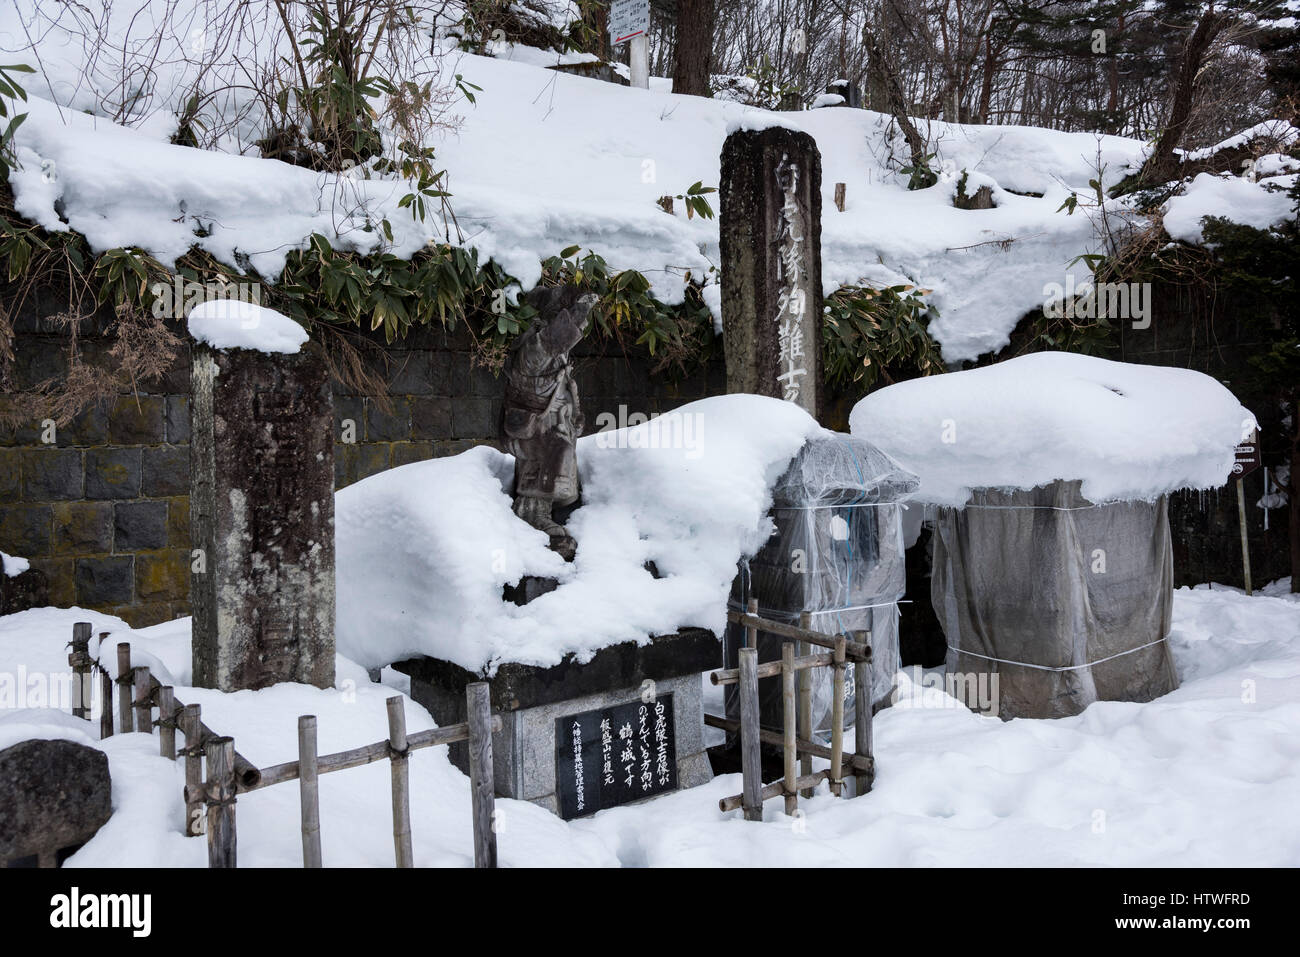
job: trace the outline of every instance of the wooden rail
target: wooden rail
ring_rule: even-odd
[[[318,775],[390,760],[395,861],[399,867],[414,867],[410,818],[409,758],[412,751],[465,741],[469,743],[475,867],[497,866],[492,750],[492,734],[502,729],[502,718],[492,715],[487,683],[480,682],[467,686],[467,722],[408,734],[405,727],[404,698],[400,694],[386,699],[389,733],[386,740],[327,755],[317,755],[317,717],[308,714],[298,718],[299,759],[260,770],[235,750],[233,738],[219,735],[202,722],[200,705],[179,702],[171,686],[162,685],[147,666],[132,666],[130,643],[117,644],[117,679],[87,653],[91,624],[76,623],[69,658],[77,688],[88,688],[95,666],[102,674],[101,739],[114,734],[112,685],[118,684],[118,730],[150,733],[158,726],[160,755],[171,760],[185,758],[186,836],[208,835],[209,868],[235,867],[237,862],[236,803],[239,796],[293,780],[299,781],[304,867],[322,867]],[[74,714],[88,720],[91,712],[88,694],[74,703]],[[185,747],[176,749],[176,730],[184,735]],[[102,632],[101,651],[109,633]]]
[[[855,632],[853,636],[820,634],[811,628],[811,616],[805,611],[798,626],[759,617],[756,600],[750,599],[746,612],[730,611],[727,619],[746,628],[746,644],[739,651],[739,668],[714,670],[709,677],[714,685],[739,685],[739,721],[705,714],[705,723],[740,735],[743,792],[718,801],[723,812],[743,809],[745,820],[762,821],[762,802],[782,795],[786,814],[795,815],[799,797],[811,798],[814,788],[824,779],[835,796],[843,796],[845,765],[854,772],[856,795],[869,792],[874,776],[871,724],[871,652],[869,632]],[[810,670],[823,667],[832,668],[832,707],[830,748],[812,741]],[[758,681],[780,676],[783,732],[777,733],[760,727]],[[844,696],[851,662],[855,694],[855,730],[854,753],[844,754]],[[781,748],[783,759],[783,779],[766,785],[762,784],[761,751],[763,743]],[[783,638],[781,659],[758,664],[757,635],[759,631]],[[830,767],[817,772],[810,770],[813,756],[829,760]],[[830,652],[809,653],[810,647],[830,648]]]

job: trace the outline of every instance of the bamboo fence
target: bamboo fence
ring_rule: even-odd
[[[394,850],[397,867],[414,867],[410,813],[409,759],[412,751],[469,741],[471,797],[475,867],[497,867],[491,734],[501,729],[501,717],[492,715],[487,683],[479,682],[467,686],[467,721],[455,725],[407,734],[401,694],[386,699],[389,733],[386,740],[331,754],[317,754],[317,716],[301,715],[298,724],[299,760],[261,769],[235,750],[233,737],[219,735],[202,722],[200,705],[179,702],[171,686],[162,685],[147,666],[132,666],[130,643],[117,644],[117,679],[89,654],[91,623],[76,623],[68,661],[74,673],[74,715],[90,720],[93,671],[100,671],[101,701],[100,738],[132,731],[150,733],[158,727],[160,755],[171,760],[185,759],[186,836],[207,836],[209,868],[236,867],[237,857],[236,803],[239,796],[298,779],[304,867],[322,867],[318,776],[386,760],[390,761]],[[177,749],[177,729],[184,735],[185,746]],[[115,730],[113,684],[117,685]],[[100,653],[110,633],[102,632]]]

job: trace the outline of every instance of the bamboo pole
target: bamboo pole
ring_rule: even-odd
[[[1248,596],[1253,595],[1250,558],[1247,535],[1247,522],[1244,493],[1244,479],[1239,477],[1236,481],[1236,487],[1238,503],[1240,533],[1242,550],[1244,583],[1245,591]]]
[[[739,650],[739,663],[742,677],[739,684],[740,696],[741,746],[744,806],[744,816],[746,821],[762,821],[762,811],[761,750],[759,732],[760,721],[757,670],[757,648],[746,647]]]
[[[112,736],[114,732],[113,709],[112,679],[109,673],[101,667],[100,672],[101,692],[100,739],[105,739]]]
[[[398,694],[386,700],[389,729],[389,752],[392,786],[392,801],[393,835],[397,868],[414,867],[410,819],[409,792],[409,768],[403,698]]]
[[[174,761],[176,754],[176,720],[177,712],[174,695],[174,689],[170,686],[163,686],[158,689],[158,701],[159,719],[158,717],[160,755]]]
[[[829,760],[832,754],[829,748],[799,737],[796,741],[796,750],[801,756],[806,755]],[[716,715],[704,713],[704,721],[706,725],[724,730],[734,734],[740,731],[740,721],[731,719]],[[760,742],[779,748],[783,746],[783,737],[781,733],[760,728]],[[869,772],[872,767],[871,763],[852,754],[845,754],[845,763],[855,771]]]
[[[183,752],[185,759],[185,770],[186,836],[200,836],[204,831],[204,820],[202,784],[203,780],[202,772],[203,752],[201,742],[201,707],[197,704],[183,706],[180,712],[180,727],[185,736],[186,745]]]
[[[118,674],[116,681],[118,688],[118,728],[123,733],[130,733],[133,729],[132,705],[130,689],[132,678],[131,652],[129,643],[124,642],[117,644],[117,654]]]
[[[496,868],[498,859],[494,815],[494,775],[492,741],[493,717],[491,713],[490,690],[487,682],[478,682],[467,685],[466,697],[469,732],[469,755],[475,868]]]
[[[135,731],[152,734],[152,698],[150,682],[150,669],[146,666],[139,666],[134,669],[132,674],[133,684],[133,705],[135,716]]]
[[[298,726],[300,799],[303,864],[305,868],[322,868],[322,858],[320,838],[319,793],[317,766],[317,718],[313,715],[300,716]]]
[[[798,736],[811,742],[813,736],[811,694],[812,676],[808,671],[800,672],[798,684]],[[812,772],[812,764],[811,755],[803,754],[800,764],[800,775],[807,778]],[[800,617],[800,629],[806,632],[811,630],[811,614],[805,610]],[[802,658],[812,648],[811,644],[805,640],[799,640],[798,647]],[[803,798],[809,799],[813,797],[814,792],[813,788],[805,788],[802,793]]]
[[[209,868],[236,868],[237,854],[236,821],[235,815],[236,787],[233,738],[219,737],[208,741],[206,747],[208,778],[206,784],[207,824]]]
[[[842,635],[838,637],[834,655],[832,693],[832,749],[830,786],[831,792],[837,797],[842,796],[843,784],[844,705],[846,684],[845,648],[846,638]]]
[[[386,739],[380,742],[329,755],[318,756],[318,775],[367,765],[388,758],[389,743]],[[425,748],[450,744],[469,739],[468,723],[454,725],[407,734],[407,752]],[[252,769],[258,775],[256,781],[240,781],[240,792],[245,793],[298,779],[300,762],[292,761],[262,769]],[[502,721],[500,716],[491,716],[493,733],[502,730]],[[236,753],[236,767],[238,771],[240,758]]]
[[[831,649],[835,648],[835,637],[808,628],[775,621],[733,611],[727,613],[728,621],[741,624],[747,628],[751,627],[781,637],[802,640],[817,646]],[[849,660],[856,660],[870,657],[870,648],[853,641],[846,641],[846,655]]]
[[[90,719],[92,690],[93,686],[90,679],[91,671],[91,661],[88,648],[92,632],[92,622],[76,622],[73,627],[72,650],[68,658],[69,664],[73,672],[73,696],[72,713],[76,718]]]
[[[855,662],[854,667],[855,705],[855,757],[872,760],[872,716],[871,665],[866,662]],[[872,785],[872,773],[857,770],[855,782],[855,794],[860,796],[868,792]]]
[[[756,624],[757,620],[758,602],[756,598],[750,598],[747,603],[747,610],[750,621],[746,623],[745,628],[746,635],[745,642],[745,647],[752,648],[757,648],[757,637],[758,629]]]
[[[786,815],[793,815],[797,809],[798,799],[797,789],[796,700],[796,692],[795,685],[797,674],[794,668],[794,642],[784,641],[782,650],[783,751],[784,763],[785,798],[784,802]]]
[[[112,679],[107,670],[99,664],[101,693],[100,737],[104,739],[112,736],[114,732],[113,712]],[[104,645],[109,636],[110,632],[100,632],[100,643],[97,653],[102,656]]]
[[[813,668],[829,666],[833,664],[833,653],[816,653],[793,659],[793,667],[796,672]],[[740,681],[739,669],[719,669],[710,673],[710,681],[714,686],[736,684]],[[784,666],[782,660],[761,663],[756,667],[759,680],[780,675]]]
[[[823,780],[827,779],[830,773],[829,769],[823,769],[809,775],[800,777],[795,781],[797,789],[812,791]],[[765,786],[760,791],[760,801],[766,801],[784,794],[786,785],[783,779]],[[734,795],[719,800],[719,809],[723,812],[729,812],[742,808],[745,800],[743,795]]]

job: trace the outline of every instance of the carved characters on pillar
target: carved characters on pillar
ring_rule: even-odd
[[[778,236],[777,280],[779,287],[776,321],[778,338],[778,380],[784,399],[802,404],[802,377],[808,375],[804,359],[804,326],[808,303],[808,295],[805,286],[807,279],[803,269],[805,234],[802,211],[798,201],[800,165],[785,153],[775,169],[776,184],[782,200]]]
[[[550,547],[570,561],[576,552],[576,543],[566,529],[553,518],[553,507],[572,505],[581,496],[575,445],[584,424],[569,354],[587,331],[589,316],[599,297],[591,293],[583,294],[574,286],[535,288],[526,299],[540,314],[514,343],[507,358],[503,432],[504,447],[515,457],[514,510],[518,516],[550,536]]]

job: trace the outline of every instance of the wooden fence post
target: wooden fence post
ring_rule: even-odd
[[[79,622],[74,624],[71,652],[68,659],[73,672],[73,699],[72,712],[74,716],[84,719],[89,719],[93,684],[90,680],[91,670],[91,660],[89,655],[88,646],[92,631],[92,624],[88,622]]]
[[[834,203],[840,213],[845,210],[846,198],[846,183],[836,183],[834,187]]]
[[[492,737],[492,722],[489,686],[485,681],[468,684],[466,691],[470,777],[473,823],[475,868],[497,868],[497,848],[494,817],[494,779]]]
[[[855,755],[873,760],[872,723],[872,662],[869,658],[854,663],[855,703]],[[863,795],[871,789],[873,774],[868,772],[859,772],[856,776],[856,795]],[[855,636],[859,643],[867,646],[870,656],[871,638],[871,631],[859,631]]]
[[[204,809],[202,765],[203,755],[201,740],[201,709],[199,704],[188,704],[180,711],[180,727],[185,736],[185,769],[186,835],[192,837],[201,835],[204,831]]]
[[[172,686],[161,686],[158,691],[158,711],[159,741],[160,755],[174,761],[176,756],[176,710],[174,695],[174,690]]]
[[[298,732],[299,754],[299,771],[303,864],[305,868],[322,868],[322,858],[320,836],[318,766],[317,719],[313,714],[299,717]]]
[[[794,641],[783,641],[782,657],[783,746],[785,789],[784,801],[786,815],[793,815],[797,809],[798,798],[796,786],[797,772],[796,732],[797,728],[794,653],[795,649]]]
[[[133,729],[131,685],[132,681],[131,650],[129,643],[123,642],[117,645],[117,654],[118,674],[116,681],[118,688],[118,728],[123,733],[130,733]]]
[[[813,741],[812,714],[812,669],[804,669],[799,673],[798,690],[798,729],[799,737],[809,741]],[[807,776],[812,774],[812,756],[805,753],[800,759],[800,776]],[[811,613],[803,612],[800,619],[800,628],[811,631]],[[800,641],[798,649],[800,656],[806,656],[813,651],[811,644],[805,641]],[[807,799],[812,798],[815,792],[814,788],[805,788],[802,792],[802,796]]]
[[[745,643],[745,647],[752,648],[757,648],[757,638],[758,630],[756,626],[751,625],[747,625],[745,631],[746,636]],[[749,598],[747,605],[747,614],[756,617],[758,613],[758,600],[755,598]]]
[[[235,868],[237,858],[236,819],[235,815],[236,787],[233,738],[226,736],[209,739],[206,748],[208,777],[205,788],[206,797],[209,868]]]
[[[746,647],[739,650],[739,682],[740,702],[743,810],[745,821],[762,821],[762,796],[761,749],[759,731],[760,720],[757,669],[757,648]]]
[[[152,735],[152,692],[150,678],[150,669],[146,666],[139,666],[134,669],[132,674],[134,694],[135,731]]]
[[[393,835],[397,868],[414,867],[410,821],[409,792],[409,771],[406,730],[402,695],[389,697],[386,702],[389,727],[389,742],[392,788]]]
[[[832,710],[832,752],[830,774],[830,791],[837,797],[842,796],[843,784],[844,701],[846,685],[846,637],[842,634],[837,636],[833,657]]]
[[[100,739],[105,739],[113,735],[114,731],[113,711],[112,682],[110,674],[100,662],[99,667],[100,674],[101,694]],[[109,636],[110,632],[101,632],[100,637],[99,656],[103,654],[104,644]]]

